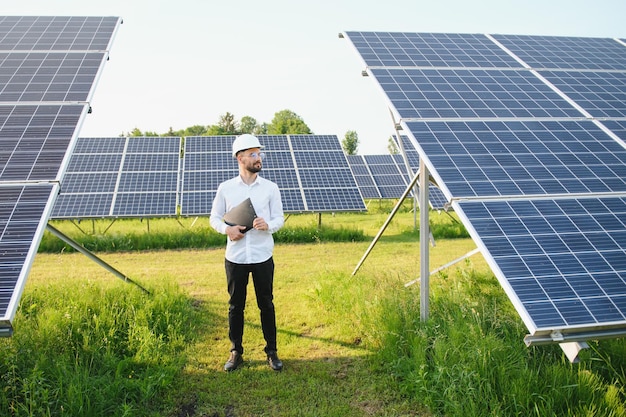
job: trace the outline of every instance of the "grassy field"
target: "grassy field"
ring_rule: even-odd
[[[279,353],[285,364],[284,372],[273,372],[265,363],[258,311],[250,286],[244,341],[246,349],[244,366],[233,373],[224,373],[223,365],[228,356],[227,303],[222,246],[179,250],[149,250],[99,253],[101,257],[151,291],[150,296],[121,281],[79,253],[38,253],[14,323],[15,336],[0,341],[4,354],[0,362],[3,391],[0,397],[0,414],[14,416],[320,416],[625,416],[626,351],[623,340],[591,341],[579,364],[570,364],[557,346],[526,347],[523,342],[526,329],[480,255],[475,255],[431,277],[431,318],[426,324],[419,321],[419,285],[403,286],[419,274],[419,237],[413,227],[413,214],[405,210],[397,215],[355,277],[351,273],[385,219],[389,207],[372,204],[368,214],[326,214],[321,218],[325,227],[362,230],[365,240],[337,242],[319,240],[306,244],[281,243],[276,246],[275,304],[277,309]],[[170,220],[145,222],[81,223],[87,234],[110,226],[106,235],[175,233],[179,230],[206,230],[207,219],[186,219],[182,225]],[[431,270],[476,248],[470,238],[438,238],[431,250]],[[289,228],[316,227],[318,216],[301,215],[288,218]],[[431,213],[432,222],[445,231],[459,227],[447,214]],[[64,223],[58,226],[76,237],[83,234],[75,225]]]

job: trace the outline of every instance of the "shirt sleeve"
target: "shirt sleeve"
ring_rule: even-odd
[[[226,229],[228,226],[223,221],[223,217],[226,211],[226,203],[223,192],[223,186],[219,185],[211,208],[210,219],[210,224],[217,232],[222,234],[226,234]]]
[[[284,224],[284,215],[282,201],[280,191],[278,186],[274,185],[272,191],[273,194],[270,200],[270,218],[268,222],[268,232],[273,233],[279,230]]]

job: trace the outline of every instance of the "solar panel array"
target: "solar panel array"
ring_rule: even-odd
[[[12,331],[12,321],[32,263],[52,209],[67,162],[67,155],[76,140],[78,127],[88,112],[93,89],[108,55],[109,46],[121,21],[118,17],[55,17],[0,16],[0,248],[0,335],[9,335]]]
[[[238,166],[231,153],[234,136],[199,136],[186,138],[170,137],[80,138],[72,155],[57,203],[51,215],[55,218],[156,217],[208,215],[219,183],[238,175]],[[365,206],[338,139],[335,135],[259,135],[266,155],[261,175],[277,183],[281,192],[285,212],[364,211]]]
[[[386,33],[378,32],[346,32],[343,36],[349,38],[385,96],[403,128],[447,198],[472,235],[530,332],[526,343],[548,339],[555,341],[579,341],[598,335],[626,334],[626,87],[626,42],[617,39],[510,35]]]

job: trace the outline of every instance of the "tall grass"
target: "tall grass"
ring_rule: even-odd
[[[425,323],[420,321],[419,296],[412,292],[402,291],[387,292],[381,301],[378,310],[370,319],[370,327],[379,349],[376,355],[382,371],[388,371],[394,376],[399,388],[407,397],[420,399],[436,415],[451,417],[484,416],[626,416],[626,400],[625,383],[626,347],[622,340],[604,341],[601,349],[597,349],[598,341],[591,341],[591,350],[582,352],[583,360],[578,364],[570,364],[558,346],[527,347],[521,342],[526,330],[491,274],[475,272],[469,265],[456,271],[452,277],[443,275],[434,280],[437,284],[432,288],[430,320]]]
[[[142,410],[151,408],[178,373],[185,360],[183,352],[186,345],[192,338],[196,313],[189,299],[173,286],[158,288],[151,297],[125,286],[103,289],[101,285],[87,283],[78,287],[57,282],[27,292],[24,296],[14,326],[19,329],[11,339],[1,339],[0,372],[4,389],[0,391],[0,409],[9,416],[131,416],[144,414]]]

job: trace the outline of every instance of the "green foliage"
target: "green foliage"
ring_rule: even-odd
[[[268,134],[280,135],[281,134],[312,134],[311,129],[306,124],[302,118],[294,112],[290,110],[282,110],[275,113],[274,117],[268,127]]]
[[[79,286],[57,283],[43,288],[39,288],[24,295],[14,325],[19,330],[13,337],[1,340],[0,373],[5,388],[0,391],[0,407],[4,415],[19,416],[134,416],[147,415],[146,411],[170,385],[185,360],[183,352],[186,345],[193,337],[197,315],[189,299],[172,286],[156,289],[151,297],[125,286],[107,289],[89,283]],[[81,295],[69,298],[68,294]]]
[[[388,143],[387,147],[389,154],[393,155],[395,154],[399,154],[400,152],[398,147],[393,137],[391,135],[388,139]]]
[[[431,280],[441,284],[431,288],[430,320],[425,323],[420,320],[420,309],[415,293],[404,291],[390,291],[381,300],[378,318],[371,318],[371,328],[379,347],[376,362],[387,364],[385,369],[394,375],[400,390],[410,398],[420,398],[435,415],[451,417],[482,416],[579,416],[583,415],[604,416],[626,416],[624,384],[626,380],[624,372],[626,347],[621,343],[612,343],[609,348],[611,361],[587,361],[571,365],[557,346],[526,347],[521,341],[526,332],[510,303],[491,275],[478,274],[468,267],[458,270],[454,278],[441,275]]]
[[[356,131],[347,131],[345,136],[341,143],[343,149],[345,154],[350,155],[356,155],[358,150],[359,142],[358,135]]]

